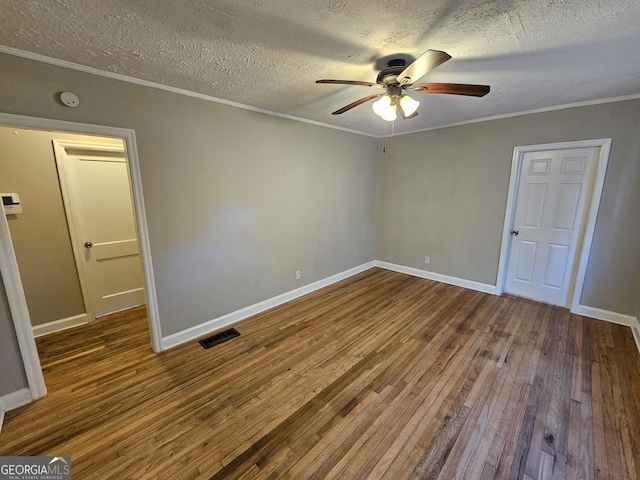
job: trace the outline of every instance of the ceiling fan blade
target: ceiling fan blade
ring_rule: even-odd
[[[418,115],[418,111],[416,110],[412,115],[408,116],[405,114],[404,110],[400,104],[399,102],[397,105],[397,109],[399,112],[402,119],[410,119],[415,117]]]
[[[428,93],[447,94],[471,96],[482,97],[490,92],[490,86],[486,85],[460,84],[450,83],[420,83],[412,86],[410,90],[417,93]]]
[[[343,113],[355,107],[367,102],[371,100],[379,97],[383,95],[384,94],[374,94],[376,95],[371,95],[363,98],[351,103],[340,109],[333,112],[332,111],[332,115],[338,115]]]
[[[331,84],[354,85],[370,87],[386,88],[382,85],[374,82],[359,81],[351,80],[344,80],[324,79],[316,80],[316,83],[325,84]]]
[[[417,81],[427,73],[450,59],[452,57],[445,52],[436,50],[428,50],[424,53],[408,66],[398,75],[397,80],[401,85],[410,85]]]

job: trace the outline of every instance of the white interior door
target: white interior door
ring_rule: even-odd
[[[90,304],[86,306],[88,314],[97,317],[145,303],[144,280],[137,237],[134,212],[126,159],[123,151],[110,147],[112,151],[76,148],[56,142],[56,155],[71,233],[82,285]]]
[[[591,197],[598,147],[593,147],[524,153],[521,167],[517,192],[511,244],[509,249],[505,288],[506,292],[560,306],[568,307],[570,302],[569,294],[574,282],[574,267],[579,245],[582,239],[588,207],[587,200]]]

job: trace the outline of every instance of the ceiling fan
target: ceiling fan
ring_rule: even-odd
[[[363,81],[323,79],[315,83],[355,85],[385,89],[384,93],[369,95],[332,112],[333,115],[338,115],[369,101],[378,98],[372,105],[374,112],[386,121],[394,121],[397,117],[396,111],[398,111],[403,119],[413,118],[418,115],[417,108],[421,103],[408,95],[405,91],[422,94],[429,93],[461,95],[481,97],[489,93],[490,87],[486,85],[460,84],[450,83],[414,83],[419,79],[438,66],[451,59],[450,55],[442,51],[434,50],[428,50],[407,66],[405,59],[394,59],[388,62],[388,66],[379,73],[375,83]]]

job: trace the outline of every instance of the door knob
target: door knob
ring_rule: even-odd
[[[89,249],[92,248],[93,245],[92,242],[88,241],[86,243],[85,241],[84,247]]]
[[[515,230],[513,230],[512,232],[511,230],[511,235],[516,236],[520,235],[519,234],[519,231]]]

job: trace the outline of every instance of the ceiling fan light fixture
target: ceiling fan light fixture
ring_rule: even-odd
[[[400,101],[400,106],[407,117],[409,117],[414,114],[417,110],[420,104],[420,102],[414,99],[407,95],[403,95]]]
[[[383,120],[388,121],[392,121],[396,120],[397,116],[397,111],[396,105],[391,105],[387,111],[386,111],[381,115],[380,115]]]
[[[450,55],[442,51],[429,49],[407,66],[404,58],[393,58],[387,62],[388,66],[380,71],[375,82],[355,80],[348,80],[326,79],[316,80],[316,83],[347,85],[356,85],[387,90],[384,94],[373,94],[355,101],[333,112],[332,115],[340,115],[356,107],[372,100],[377,99],[372,105],[374,112],[386,121],[392,121],[396,119],[397,110],[400,110],[401,118],[406,119],[415,118],[420,102],[407,95],[404,90],[410,90],[414,94],[443,94],[482,97],[490,92],[490,87],[486,85],[447,83],[415,83],[422,77],[438,66],[451,59]]]
[[[397,116],[397,110],[395,102],[388,94],[384,95],[378,100],[372,104],[372,108],[376,114],[386,121],[392,121],[396,120]]]
[[[383,95],[382,97],[372,104],[372,109],[377,115],[382,117],[391,107],[392,101],[391,97],[388,95]]]

